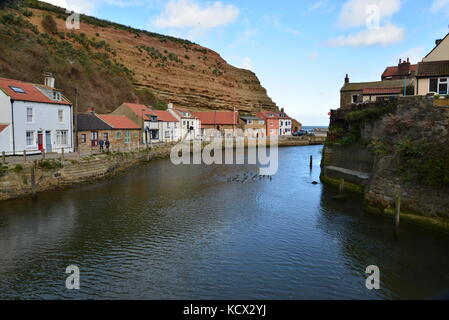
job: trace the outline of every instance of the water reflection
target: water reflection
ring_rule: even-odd
[[[401,237],[397,241],[393,236],[392,222],[384,218],[364,214],[360,206],[362,198],[354,197],[343,203],[331,199],[337,190],[310,183],[319,180],[320,147],[280,148],[280,170],[272,179],[247,179],[244,183],[232,181],[232,177],[244,177],[257,170],[256,166],[174,166],[168,161],[158,161],[131,171],[125,175],[103,183],[65,191],[43,193],[36,202],[26,199],[0,203],[0,298],[82,298],[167,299],[237,299],[366,298],[432,298],[448,286],[449,258],[446,253],[449,238],[405,225],[401,229]],[[365,267],[371,264],[377,264],[382,270],[382,291],[368,291],[365,287]],[[77,292],[64,289],[65,269],[68,264],[80,265],[81,272],[81,290]],[[309,156],[314,156],[314,168],[309,168]]]

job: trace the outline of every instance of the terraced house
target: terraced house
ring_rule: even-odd
[[[92,150],[97,151],[99,148],[100,140],[109,141],[111,151],[125,151],[140,145],[141,137],[141,127],[129,119],[125,116],[117,115],[110,115],[96,114],[93,112],[89,112],[89,113],[77,115],[77,123],[78,131],[77,135],[78,147],[81,152],[89,152]]]
[[[175,142],[181,140],[181,129],[179,121],[169,111],[154,110],[147,106],[141,104],[129,103],[124,103],[111,114],[118,115],[124,115],[139,125],[142,131],[142,143],[146,144],[162,142]]]
[[[4,152],[9,155],[21,154],[25,152],[31,154],[45,152],[54,152],[61,153],[63,148],[67,152],[73,152],[73,117],[72,104],[63,94],[61,90],[55,88],[55,78],[50,74],[44,74],[44,85],[24,82],[10,79],[0,78],[0,152]]]
[[[266,130],[267,136],[292,136],[292,120],[285,112],[283,107],[280,112],[264,111],[257,114],[256,116],[264,120],[266,125]]]

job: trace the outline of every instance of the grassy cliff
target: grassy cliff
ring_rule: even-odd
[[[65,25],[67,15],[64,9],[34,0],[18,1],[2,2],[4,7],[0,9],[0,77],[12,78],[31,82],[42,83],[42,71],[50,71],[56,74],[57,86],[65,90],[66,95],[69,99],[74,100],[74,88],[78,88],[81,109],[91,106],[102,112],[110,111],[125,101],[140,102],[162,108],[168,102],[196,110],[231,110],[235,107],[240,110],[248,112],[256,112],[263,109],[277,109],[254,73],[228,65],[217,53],[189,41],[133,28],[81,14],[81,30],[68,30]]]

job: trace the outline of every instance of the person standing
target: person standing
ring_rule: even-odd
[[[107,139],[106,138],[105,145],[107,152],[109,152],[110,145],[110,141]]]
[[[101,152],[105,151],[104,150],[104,140],[103,139],[99,141],[100,151]]]

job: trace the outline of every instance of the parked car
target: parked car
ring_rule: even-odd
[[[300,130],[295,132],[291,135],[296,136],[307,136],[308,134],[309,133],[305,130]]]

